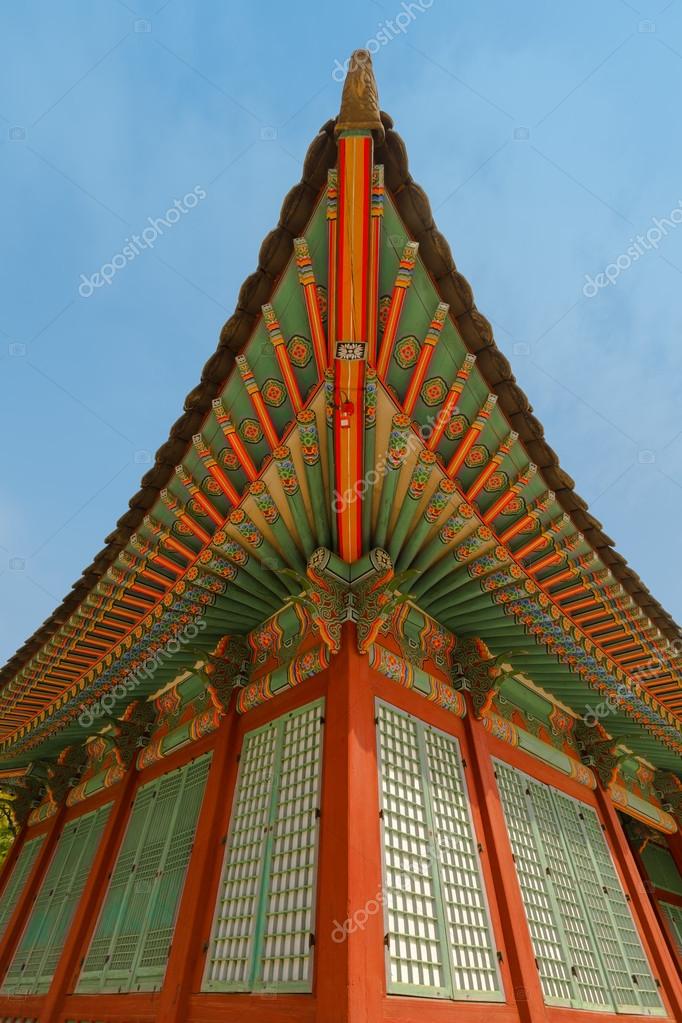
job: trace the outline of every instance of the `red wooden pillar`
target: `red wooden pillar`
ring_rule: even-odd
[[[628,840],[628,846],[640,877],[643,890],[647,895],[657,921],[666,940],[674,963],[677,963],[678,957],[677,946],[674,935],[671,930],[670,923],[660,906],[658,900],[659,893],[649,876],[639,849]]]
[[[37,894],[53,852],[63,824],[66,808],[62,805],[50,822],[45,839],[35,861],[27,882],[6,928],[0,950],[0,983],[10,964],[27,920],[29,913]]]
[[[533,947],[515,867],[508,831],[495,776],[494,767],[487,743],[487,735],[481,723],[475,719],[468,700],[468,711],[464,721],[472,763],[472,774],[483,826],[485,841],[484,854],[488,855],[497,897],[501,910],[504,943],[509,960],[509,967],[514,987],[513,995],[521,1023],[540,1023],[548,1018]]]
[[[165,1023],[180,1023],[188,1018],[188,1002],[192,990],[198,958],[202,951],[200,938],[202,922],[205,916],[207,903],[212,906],[215,900],[214,880],[216,864],[222,864],[224,849],[221,839],[228,813],[231,788],[226,784],[230,769],[230,758],[234,757],[238,719],[233,698],[228,713],[221,724],[213,754],[186,879],[181,899],[165,978],[158,1005],[157,1018]]]
[[[598,780],[596,795],[599,811],[613,851],[624,878],[634,911],[650,953],[654,969],[657,974],[675,1019],[682,1019],[682,984],[649,898],[639,877],[637,868],[631,851],[612,802],[607,792]]]
[[[667,845],[675,863],[680,876],[682,876],[682,831],[678,830],[675,834],[667,836]]]
[[[92,864],[84,890],[79,901],[70,927],[48,992],[43,1003],[38,1023],[55,1023],[67,995],[72,991],[80,965],[86,952],[86,946],[99,909],[100,901],[106,890],[108,878],[112,869],[131,806],[137,771],[133,765],[128,771],[115,792],[111,792],[113,803]],[[101,793],[101,803],[106,803],[106,793]]]
[[[330,666],[325,713],[324,757],[318,899],[315,954],[316,968],[315,990],[318,1023],[377,1023],[381,1018],[385,987],[378,781],[374,705],[369,680],[368,657],[358,654],[355,626],[348,622],[343,628],[341,650]]]

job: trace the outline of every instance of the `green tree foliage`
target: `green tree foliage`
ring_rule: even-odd
[[[0,866],[4,861],[6,856],[14,840],[16,829],[11,813],[7,804],[0,804]]]

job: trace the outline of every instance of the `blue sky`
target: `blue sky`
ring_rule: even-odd
[[[381,101],[407,144],[413,175],[430,196],[437,222],[545,428],[548,440],[618,548],[665,606],[681,619],[679,514],[682,480],[681,396],[682,227],[654,224],[680,208],[682,151],[678,104],[682,83],[682,4],[673,0],[574,0],[570,3],[441,0],[403,5],[402,0],[220,3],[215,0],[101,0],[91,4],[26,0],[0,10],[0,246],[0,429],[3,475],[0,521],[0,662],[7,658],[50,613],[103,544],[196,381],[234,304],[240,283],[255,267],[260,241],[276,223],[282,198],[299,177],[305,149],[321,124],[338,110],[340,87],[332,71],[355,48],[377,38],[375,62]],[[121,251],[125,241],[198,185],[207,197],[90,297],[79,296],[78,285]],[[586,273],[594,279],[621,256],[614,282],[585,297]],[[653,241],[630,264],[627,254],[638,234]]]

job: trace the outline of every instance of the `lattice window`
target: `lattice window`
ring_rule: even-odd
[[[98,922],[77,987],[78,992],[112,992],[156,989],[162,985],[173,935],[176,916],[193,842],[210,762],[210,753],[141,787],[137,794]]]
[[[566,819],[560,824],[555,813],[550,788],[526,778],[527,792],[535,824],[547,865],[547,870],[560,919],[564,945],[568,952],[577,993],[576,1003],[592,1008],[607,1008],[610,1000],[597,963],[597,954],[592,933],[594,929],[597,942],[603,942],[605,935],[594,927],[597,911],[597,900],[590,906],[592,930],[589,925],[569,864],[565,841]],[[575,865],[586,887],[590,885],[578,848],[574,848]]]
[[[675,905],[661,901],[659,903],[661,908],[666,915],[670,923],[676,942],[679,954],[682,956],[682,906]]]
[[[245,735],[222,876],[203,986],[204,990],[310,990],[312,982],[312,959],[322,744],[322,701],[315,702]]]
[[[3,983],[2,992],[12,994],[33,994],[47,991],[61,954],[72,919],[86,882],[111,806],[107,804],[95,811],[72,820],[64,826],[20,941]]]
[[[377,706],[384,886],[378,897],[383,902],[387,945],[387,982],[389,992],[455,999],[501,1000],[502,994],[495,949],[461,759],[457,739],[423,723],[396,708],[379,702]]]
[[[619,1011],[629,1011],[658,1013],[663,1011],[656,984],[640,939],[628,900],[624,892],[596,812],[592,807],[573,801],[574,813],[576,809],[596,868],[603,885],[609,912],[622,949],[628,980],[619,988],[613,982],[614,1000]],[[561,797],[563,804],[569,798]]]
[[[8,880],[0,896],[0,939],[1,939],[19,900],[44,840],[44,834],[25,842],[18,856]]]
[[[498,761],[496,773],[544,995],[548,1003],[569,1005],[586,1009],[603,1009],[659,1016],[664,1010],[595,809]]]

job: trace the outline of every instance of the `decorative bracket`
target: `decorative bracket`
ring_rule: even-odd
[[[523,651],[512,651],[494,657],[482,640],[476,637],[461,639],[458,646],[459,661],[453,665],[452,678],[455,689],[470,691],[474,716],[478,719],[483,718],[491,708],[495,698],[502,684],[514,671],[510,658]]]
[[[208,655],[209,663],[203,671],[208,680],[208,690],[223,711],[227,708],[233,690],[244,686],[248,680],[249,674],[250,651],[248,641],[245,637],[238,635],[225,635],[218,643],[214,653]]]
[[[413,573],[407,572],[395,577],[392,560],[385,550],[377,548],[350,566],[325,548],[318,548],[309,559],[303,594],[296,599],[305,606],[331,653],[339,653],[342,626],[345,621],[354,621],[356,625],[359,651],[366,654],[380,630],[400,602],[409,599],[398,591],[400,581]]]
[[[348,567],[326,548],[317,548],[308,561],[304,593],[299,599],[308,610],[314,623],[318,628],[322,639],[331,653],[338,653],[341,643],[341,631],[343,623],[349,618],[349,582],[345,572]]]
[[[69,789],[77,784],[87,764],[87,752],[84,746],[71,746],[63,750],[59,755],[55,764],[51,766],[45,785],[50,801],[59,807],[63,802]]]
[[[583,721],[576,721],[575,736],[582,761],[595,770],[603,785],[607,788],[612,784],[616,776],[620,764],[633,755],[626,751],[618,752],[617,748],[619,744],[637,736],[626,736],[615,738],[610,738],[601,726],[589,726]]]
[[[118,759],[122,766],[127,769],[133,761],[139,749],[147,745],[156,717],[156,708],[153,702],[139,700],[131,704],[127,709],[124,718],[116,718],[112,716],[107,719],[113,725],[113,732],[105,738],[110,738],[116,749]]]
[[[637,848],[638,853],[641,855],[654,836],[654,832],[639,821],[628,816],[624,824],[624,828],[628,837],[633,845]],[[652,890],[654,885],[647,879],[644,883],[648,890]]]
[[[48,766],[41,762],[33,762],[27,770],[13,777],[2,777],[2,788],[7,792],[13,794],[13,798],[4,798],[0,795],[0,803],[9,809],[18,827],[21,828],[25,825],[32,810],[39,805],[45,791],[45,786],[48,779]]]
[[[409,597],[400,592],[399,586],[404,580],[415,573],[407,571],[396,577],[392,560],[387,552],[381,548],[376,548],[369,553],[366,559],[362,559],[353,566],[356,581],[352,585],[350,601],[350,617],[356,622],[358,649],[360,653],[367,653],[370,647],[375,641],[379,632],[400,603],[407,601]]]
[[[679,823],[682,822],[682,782],[676,775],[671,772],[665,772],[658,770],[655,775],[654,788],[656,795],[660,798],[663,809],[673,814]]]

